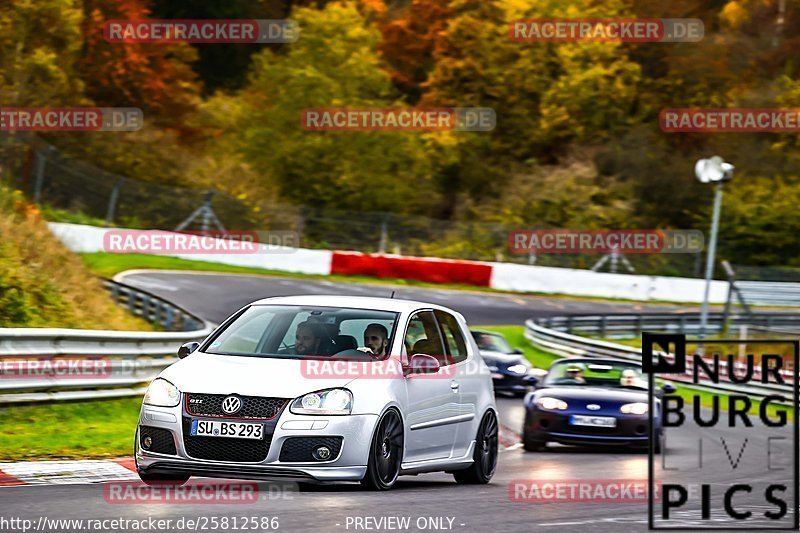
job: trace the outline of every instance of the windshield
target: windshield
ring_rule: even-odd
[[[485,351],[493,351],[508,354],[512,352],[512,350],[505,338],[499,335],[483,332],[472,332],[473,338],[474,338],[479,349]]]
[[[638,365],[620,362],[609,362],[605,361],[596,363],[584,361],[574,362],[567,360],[552,365],[544,381],[543,386],[574,386],[620,388],[647,390],[647,382]]]
[[[376,360],[388,357],[398,315],[392,312],[347,308],[271,305],[256,305],[248,308],[211,341],[204,349],[206,353],[228,355],[299,359],[324,357],[369,360]]]

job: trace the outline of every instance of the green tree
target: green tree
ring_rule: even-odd
[[[259,177],[261,191],[276,187],[283,198],[306,204],[313,198],[313,207],[331,207],[369,211],[389,210],[402,212],[423,211],[436,198],[431,178],[436,164],[429,156],[427,136],[418,132],[330,132],[305,130],[301,125],[302,110],[313,107],[373,107],[398,106],[389,75],[384,71],[374,48],[381,34],[367,22],[353,3],[331,3],[322,10],[297,8],[292,15],[299,25],[301,38],[280,54],[267,50],[254,56],[249,82],[240,95],[217,95],[205,106],[206,124],[218,126],[222,143],[245,161]]]
[[[7,106],[52,106],[78,104],[83,85],[75,72],[76,58],[82,46],[80,26],[83,17],[79,0],[6,0],[0,4],[0,104]]]

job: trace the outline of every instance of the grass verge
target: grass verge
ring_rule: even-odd
[[[45,404],[0,407],[0,461],[16,461],[38,459],[80,459],[131,456],[141,399],[137,397],[84,402]]]

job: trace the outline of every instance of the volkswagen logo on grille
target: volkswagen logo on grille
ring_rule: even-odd
[[[587,409],[595,411],[600,409],[601,407],[600,405],[596,404],[589,404],[585,406]]]
[[[235,414],[239,412],[242,406],[242,402],[240,398],[232,395],[227,397],[223,400],[221,408],[224,413],[229,414]]]

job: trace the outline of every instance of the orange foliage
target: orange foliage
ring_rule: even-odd
[[[150,13],[147,0],[86,0],[87,16],[84,23],[85,51],[80,64],[88,95],[97,105],[106,106],[139,107],[145,112],[145,120],[156,115],[166,125],[180,127],[180,121],[188,113],[194,110],[199,101],[200,86],[195,74],[188,63],[196,59],[196,53],[190,45],[182,43],[109,43],[103,39],[103,28],[107,20],[137,20],[146,19]]]
[[[379,25],[384,39],[378,48],[390,66],[393,83],[407,96],[412,104],[418,101],[422,93],[421,85],[425,82],[434,65],[434,51],[438,42],[442,37],[452,12],[448,6],[449,0],[413,0],[402,17],[384,21]]]

